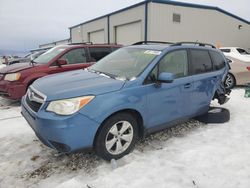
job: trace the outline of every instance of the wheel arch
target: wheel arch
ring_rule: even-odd
[[[27,89],[26,87],[26,91],[30,85],[36,80],[42,77],[47,76],[47,74],[33,74],[31,75],[25,79],[24,83],[26,83]]]
[[[124,109],[114,112],[104,119],[101,124],[98,128],[94,138],[94,142],[93,145],[95,145],[97,136],[101,130],[105,122],[111,117],[120,113],[127,113],[133,116],[136,120],[138,124],[138,134],[139,138],[145,137],[144,136],[144,121],[142,116],[140,112],[134,109],[132,109],[126,108],[128,109]]]

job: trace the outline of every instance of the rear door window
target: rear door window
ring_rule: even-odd
[[[207,50],[200,50],[192,49],[190,50],[191,60],[191,74],[197,74],[209,72],[213,70],[212,64],[209,53]]]
[[[94,62],[98,61],[113,51],[112,50],[110,47],[91,47],[89,48],[90,56],[90,61]]]
[[[222,69],[225,65],[225,60],[221,54],[217,52],[213,51],[208,52],[210,53],[213,63],[214,67],[214,70],[218,70]]]
[[[68,64],[73,64],[86,63],[86,56],[85,49],[83,48],[76,48],[78,49],[73,49],[68,52],[62,56],[63,57],[61,58],[66,60]]]

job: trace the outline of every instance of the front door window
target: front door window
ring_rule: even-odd
[[[86,54],[84,48],[77,48],[79,49],[74,49],[70,51],[63,55],[61,59],[65,59],[66,60],[68,64],[73,64],[86,63]]]

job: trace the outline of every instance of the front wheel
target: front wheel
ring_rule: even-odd
[[[105,121],[102,126],[100,130],[98,131],[97,136],[95,142],[95,150],[97,154],[105,160],[118,159],[129,153],[134,147],[138,137],[138,125],[136,119],[131,115],[127,113],[119,113],[112,116]]]

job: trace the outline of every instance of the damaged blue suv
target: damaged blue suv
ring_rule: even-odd
[[[209,109],[211,100],[217,99],[220,104],[225,103],[228,99],[223,83],[229,68],[224,55],[213,46],[207,44],[197,43],[154,44],[141,42],[115,51],[87,69],[47,76],[36,81],[30,86],[26,94],[22,99],[22,113],[40,140],[46,145],[61,152],[68,153],[83,149],[93,148],[96,154],[107,160],[120,158],[127,154],[133,149],[138,138],[189,119],[207,113]]]

